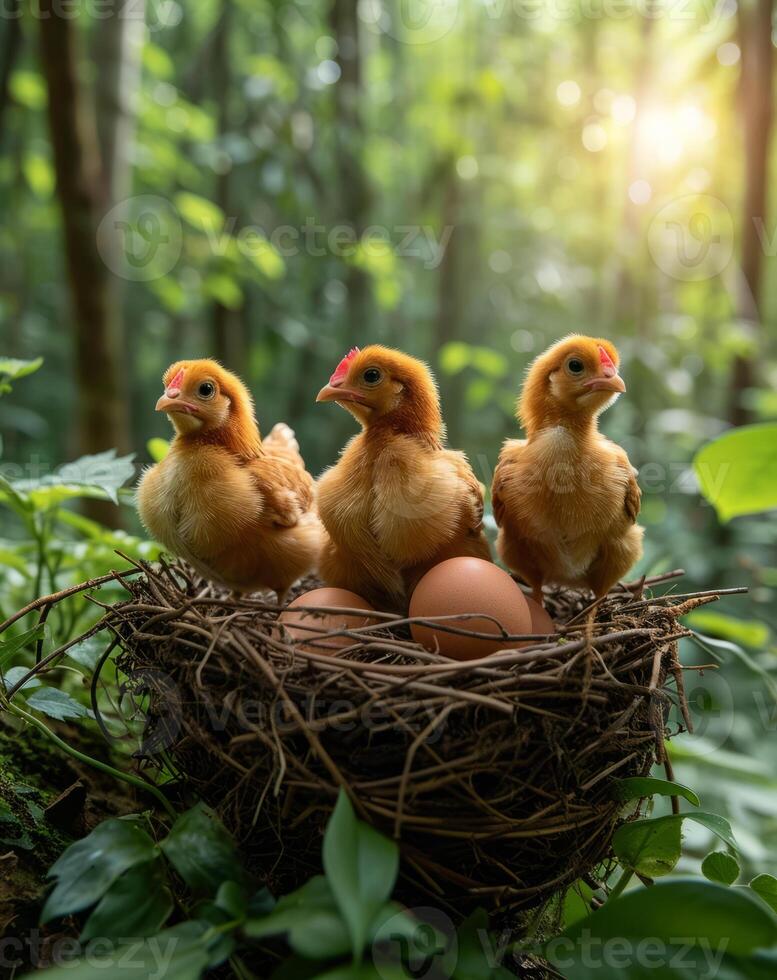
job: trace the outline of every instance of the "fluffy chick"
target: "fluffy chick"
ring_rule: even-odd
[[[503,446],[493,480],[492,493],[494,516],[500,528],[496,548],[504,563],[531,585],[536,600],[541,602],[544,583],[589,588],[600,598],[641,558],[643,529],[636,524],[641,495],[635,472],[624,450],[598,432],[597,418],[626,388],[618,372],[619,354],[610,341],[573,334],[554,344],[530,365],[518,406],[518,417],[526,432],[526,440],[508,440]]]
[[[169,550],[183,558],[208,579],[242,593],[267,588],[275,590],[281,602],[293,582],[316,568],[321,543],[322,529],[315,510],[314,481],[307,472],[291,428],[279,423],[263,441],[256,421],[252,397],[240,379],[212,360],[177,361],[162,376],[165,390],[155,410],[166,413],[176,432],[166,459],[146,471],[138,488],[138,509],[145,528]]]
[[[482,529],[483,491],[464,454],[443,448],[443,427],[436,385],[427,365],[401,352],[376,345],[361,350],[353,349],[341,362],[328,383],[319,393],[316,401],[335,401],[352,414],[364,429],[345,446],[338,462],[321,476],[318,485],[320,515],[327,533],[321,556],[321,576],[331,585],[349,589],[376,603],[402,609],[419,578],[432,566],[451,557],[472,556],[490,560],[490,550]]]

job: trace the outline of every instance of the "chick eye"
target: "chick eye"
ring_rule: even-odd
[[[377,385],[382,379],[382,374],[380,370],[376,368],[368,368],[363,374],[363,380],[368,385]]]
[[[584,372],[585,368],[583,361],[578,358],[571,358],[567,363],[567,368],[570,373],[574,375],[579,375]]]
[[[215,385],[211,382],[207,381],[200,384],[197,389],[197,395],[202,399],[209,399],[213,398],[216,392]]]

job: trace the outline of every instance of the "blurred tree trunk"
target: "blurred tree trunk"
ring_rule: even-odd
[[[0,67],[0,142],[3,138],[5,116],[10,97],[9,86],[10,78],[20,50],[22,40],[21,19],[22,13],[18,0],[11,0],[7,14],[4,20],[5,24],[2,48],[2,63]]]
[[[212,50],[213,94],[217,107],[217,129],[219,141],[223,143],[225,137],[231,130],[230,101],[232,85],[230,46],[233,16],[232,0],[222,0],[220,18],[213,35]],[[236,311],[228,308],[218,301],[214,301],[212,320],[213,348],[216,357],[230,369],[240,371],[247,357],[247,338],[244,318]],[[228,218],[232,216],[230,186],[231,164],[218,174],[215,195],[216,202]]]
[[[767,197],[770,141],[773,115],[773,58],[772,25],[773,0],[757,0],[752,8],[740,2],[738,9],[742,66],[740,92],[744,135],[745,177],[742,222],[741,280],[739,301],[739,317],[751,323],[756,338],[761,338],[761,288],[767,213]],[[752,415],[743,403],[743,392],[755,383],[755,365],[752,357],[738,357],[734,364],[731,384],[729,418],[733,425],[747,424]]]
[[[363,166],[364,129],[361,114],[362,73],[357,10],[359,0],[332,0],[330,11],[330,26],[337,45],[336,60],[341,72],[340,79],[333,85],[335,118],[333,128],[336,151],[336,164],[339,182],[339,210],[343,220],[352,226],[357,238],[361,238],[368,221],[371,198],[368,182]],[[363,327],[368,321],[370,305],[370,283],[368,273],[350,264],[346,277],[349,326],[351,330]]]
[[[115,447],[125,449],[128,443],[127,403],[121,394],[121,376],[116,309],[110,297],[112,277],[98,249],[96,233],[110,195],[100,157],[95,113],[79,84],[77,72],[77,21],[62,16],[55,0],[40,0],[40,30],[42,66],[48,84],[48,116],[57,182],[57,192],[62,212],[67,270],[72,302],[77,398],[77,448],[80,454],[96,453]],[[104,519],[118,521],[116,508],[91,508],[91,513]]]
[[[114,258],[108,263],[110,280],[106,292],[106,300],[109,305],[109,321],[115,334],[113,343],[125,364],[132,364],[132,351],[129,346],[123,310],[126,281],[109,270],[120,268],[124,243],[120,222],[130,220],[129,208],[121,207],[132,193],[133,175],[131,149],[136,133],[145,27],[145,0],[120,0],[114,16],[99,18],[94,27],[93,60],[97,70],[95,92],[96,127],[101,165],[106,189],[106,198],[103,204],[104,211],[113,210],[112,234],[101,234],[101,248],[112,250]],[[116,372],[117,395],[127,404],[131,388],[126,372]]]

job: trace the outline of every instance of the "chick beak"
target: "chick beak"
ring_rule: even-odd
[[[597,391],[601,390],[616,393],[624,393],[626,389],[625,383],[617,373],[613,373],[602,376],[599,376],[584,383],[587,391]]]
[[[324,386],[319,392],[316,398],[316,402],[324,402],[328,401],[343,402],[352,402],[363,403],[364,399],[361,393],[355,390],[346,388],[339,384],[333,384],[331,383]]]
[[[180,398],[180,389],[171,387],[165,388],[165,393],[160,397],[155,406],[155,410],[159,412],[178,412],[192,414],[196,414],[196,407]]]

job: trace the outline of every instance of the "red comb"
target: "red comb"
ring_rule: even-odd
[[[606,369],[610,369],[614,372],[617,372],[616,366],[607,352],[600,344],[599,346],[599,357],[601,365]]]
[[[343,380],[348,371],[348,368],[351,362],[361,350],[357,347],[353,347],[348,353],[339,363],[335,371],[330,378],[330,384],[334,384]]]
[[[172,380],[168,383],[167,388],[180,389],[181,385],[183,381],[184,373],[184,369],[179,369],[179,370]]]

